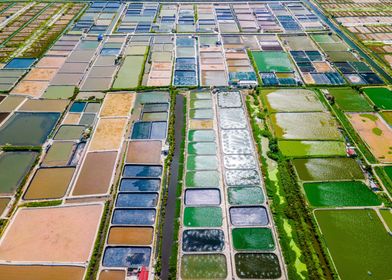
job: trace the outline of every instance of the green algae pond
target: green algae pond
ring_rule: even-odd
[[[181,277],[184,279],[225,279],[227,276],[227,268],[226,259],[224,255],[220,254],[193,254],[191,255],[183,255],[181,259]]]
[[[262,91],[262,95],[264,93],[268,109],[271,112],[298,112],[317,111],[321,111],[325,110],[325,109],[315,93],[313,91],[302,89],[277,89],[279,90],[267,91]]]
[[[186,187],[214,187],[219,186],[219,172],[215,171],[190,171],[186,173]]]
[[[55,166],[63,166],[67,165],[71,157],[73,152],[77,145],[73,142],[67,141],[62,142],[60,141],[55,141],[51,146],[47,152],[42,163],[43,166],[48,166],[46,167]]]
[[[274,250],[275,246],[274,239],[270,228],[234,228],[232,232],[233,245],[236,250],[245,250],[254,251],[252,250],[263,251]]]
[[[323,181],[346,180],[360,180],[365,179],[361,169],[358,164],[354,159],[348,158],[313,158],[311,159],[296,159],[292,160],[295,169],[300,180],[305,181]]]
[[[187,149],[188,154],[193,155],[195,154],[200,155],[209,155],[216,154],[216,146],[215,142],[193,142],[188,144],[188,151]]]
[[[183,225],[190,227],[222,227],[222,211],[220,207],[186,207],[184,210],[184,220]]]
[[[306,196],[310,204],[315,207],[334,207],[357,206],[376,206],[381,204],[381,202],[376,194],[369,189],[362,181],[341,181],[339,182],[328,182],[306,183],[304,185]]]
[[[342,280],[349,279],[365,280],[366,279],[392,279],[391,255],[392,249],[392,237],[389,235],[377,214],[374,210],[366,209],[368,210],[316,210],[315,215],[323,236],[339,275]]]
[[[197,142],[207,141],[212,142],[210,141],[215,141],[215,132],[212,130],[189,130],[188,135],[188,141],[192,141]]]
[[[239,278],[246,279],[276,279],[281,277],[281,273],[279,261],[276,255],[271,253],[239,253],[235,255],[235,263],[236,273]]]
[[[344,142],[336,141],[297,141],[279,140],[278,144],[280,151],[287,157],[319,157],[342,156],[346,156],[346,148]]]
[[[17,189],[24,179],[32,167],[38,155],[38,152],[5,152],[0,154],[0,194],[11,194]]]
[[[328,112],[307,112],[305,113],[278,113],[270,115],[276,137],[280,139],[317,140],[340,140],[341,136],[337,128],[337,123]]]
[[[43,144],[59,119],[60,115],[59,113],[46,113],[36,112],[32,113],[18,112],[12,115],[6,122],[0,130],[0,145],[4,145],[8,143],[13,145],[20,146],[38,146]]]
[[[190,170],[213,170],[218,168],[218,161],[216,156],[210,156],[188,155],[187,160],[187,169]]]
[[[139,77],[144,61],[144,57],[142,56],[126,56],[125,59],[118,72],[115,80],[113,86],[113,88],[117,89],[128,88],[133,88],[138,86],[139,81]]]
[[[261,188],[257,187],[230,187],[226,190],[228,190],[228,200],[231,205],[258,205],[263,203],[264,201],[264,196],[262,191]]]

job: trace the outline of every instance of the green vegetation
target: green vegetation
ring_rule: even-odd
[[[332,113],[333,113],[344,128],[345,129],[344,134],[348,133],[347,134],[348,138],[351,139],[351,142],[356,144],[358,148],[360,153],[359,156],[362,156],[367,162],[372,163],[376,163],[377,161],[374,156],[366,146],[361,138],[354,129],[347,118],[347,116],[338,108],[336,104],[329,104],[324,95],[319,92],[321,91],[317,90],[316,91],[319,95],[320,99],[325,105],[331,109]],[[373,116],[372,114],[367,114],[365,115],[369,115]]]
[[[186,96],[184,97],[184,106],[183,110],[184,116],[184,124],[182,128],[182,139],[177,139],[181,141],[180,152],[178,167],[178,176],[177,180],[178,182],[176,190],[176,205],[174,223],[173,237],[173,241],[171,255],[169,261],[169,279],[176,279],[177,274],[178,252],[178,241],[180,225],[181,200],[182,190],[184,170],[185,148],[186,122],[187,102]]]
[[[392,93],[388,88],[382,87],[378,87],[374,88],[364,88],[363,91],[374,104],[377,108],[384,110],[392,110]]]
[[[375,211],[369,209],[367,210],[319,210],[315,211],[316,218],[338,271],[341,279],[388,279],[392,274],[392,267],[390,264],[390,253],[392,249],[392,239],[381,222]]]
[[[25,203],[19,206],[20,207],[49,207],[61,205],[62,201],[63,200],[53,200],[51,201],[33,202]]]
[[[336,103],[342,111],[355,112],[368,112],[373,111],[373,109],[362,95],[358,94],[359,93],[355,90],[351,88],[331,88],[327,90],[329,91],[329,92],[335,99]]]
[[[383,132],[380,128],[376,127],[372,129],[373,134],[378,135],[376,136],[380,136],[384,133]]]
[[[251,125],[254,137],[257,143],[257,148],[260,156],[262,172],[264,175],[265,184],[269,198],[272,202],[270,205],[276,227],[278,231],[281,247],[287,267],[289,279],[332,279],[337,278],[328,255],[327,250],[321,240],[317,226],[309,210],[307,209],[305,199],[300,186],[298,184],[294,170],[290,162],[283,156],[279,150],[277,141],[270,132],[268,124],[269,120],[267,111],[261,112],[260,105],[258,94],[253,94],[252,98],[248,95],[246,104],[251,120]]]
[[[258,70],[257,65],[251,50],[249,49],[247,49],[247,53],[253,68],[256,74],[259,86],[260,85],[262,85],[262,81],[258,72]]]
[[[374,169],[375,172],[380,179],[386,189],[391,196],[392,194],[392,166],[387,166],[383,167],[379,166],[374,167]]]

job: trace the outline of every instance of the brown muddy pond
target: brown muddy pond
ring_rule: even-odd
[[[67,190],[75,170],[72,166],[67,168],[42,168],[38,169],[29,185],[29,186],[23,198],[26,200],[47,199],[53,199],[62,198],[65,194]]]
[[[152,243],[153,235],[153,227],[111,227],[108,238],[108,244],[113,245],[115,244],[120,245],[149,245]]]
[[[13,280],[17,280],[26,279],[27,274],[29,280],[54,280],[52,279],[61,280],[67,280],[71,279],[74,280],[83,279],[85,269],[84,267],[70,266],[54,266],[32,265],[0,265],[0,274],[2,279]]]
[[[126,163],[136,163],[155,164],[159,164],[161,159],[161,154],[162,146],[161,141],[131,141],[128,145],[128,149],[126,159]]]
[[[109,189],[112,176],[116,163],[117,152],[91,152],[87,154],[87,155],[82,167],[74,189],[72,194],[76,195],[105,194]]]

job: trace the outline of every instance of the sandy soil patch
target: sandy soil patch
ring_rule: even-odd
[[[88,261],[94,242],[102,213],[103,207],[102,203],[94,205],[90,205],[66,207],[40,208],[23,208],[17,211],[2,238],[0,244],[0,259],[8,261],[60,262],[78,262],[83,263]]]
[[[22,105],[18,111],[25,111],[46,112],[60,112],[60,113],[64,112],[66,108],[69,103],[69,100],[58,100],[38,99],[32,99],[28,100]]]
[[[21,95],[25,95],[33,97],[39,97],[42,95],[49,85],[49,82],[43,81],[28,81],[22,80],[11,92],[11,94]]]
[[[63,65],[66,60],[66,57],[61,57],[53,56],[55,57],[45,56],[47,57],[43,57],[37,64],[36,67],[41,68],[59,68]]]
[[[190,120],[189,123],[189,129],[212,129],[213,127],[213,121],[211,120]]]
[[[361,137],[366,143],[376,158],[381,162],[392,162],[392,130],[381,118],[378,114],[370,113],[365,114],[357,113],[351,113],[347,114],[351,123]]]
[[[45,68],[33,68],[27,75],[25,78],[25,80],[37,81],[50,81],[56,74],[58,70],[57,69]]]
[[[116,116],[128,116],[130,111],[133,106],[135,97],[135,93],[111,93],[106,95],[104,100],[103,107],[100,114],[101,117]]]
[[[97,126],[90,144],[89,149],[91,151],[116,150],[120,148],[126,125],[127,125],[128,119],[124,118],[114,119],[100,119]]]

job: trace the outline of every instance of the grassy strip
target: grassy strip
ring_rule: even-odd
[[[147,63],[147,59],[150,51],[150,46],[148,46],[146,51],[144,55],[143,63],[141,71],[138,78],[138,87],[142,86],[143,78],[144,77],[145,65]]]
[[[18,151],[31,151],[40,152],[42,151],[42,147],[40,146],[20,146],[6,145],[2,147],[1,146],[1,150],[5,152]]]
[[[388,177],[385,173],[385,172],[382,167],[378,166],[377,166],[373,168],[375,172],[379,178],[390,195],[392,195],[392,183]]]
[[[186,127],[187,100],[184,96],[184,124],[182,128],[182,132],[180,152],[179,162],[178,169],[178,175],[177,180],[178,182],[176,190],[176,201],[175,216],[173,236],[173,241],[171,255],[169,261],[169,274],[168,279],[176,279],[177,274],[178,252],[178,241],[180,225],[181,203],[182,186],[182,182],[184,171],[185,149],[185,141],[187,126]]]
[[[317,226],[310,211],[306,206],[305,199],[290,161],[282,155],[278,148],[277,141],[270,132],[268,127],[264,121],[264,128],[260,127],[257,119],[265,119],[267,112],[257,112],[254,108],[259,108],[258,96],[255,94],[253,107],[249,98],[247,98],[247,106],[251,119],[251,125],[252,129],[259,153],[261,156],[262,148],[261,142],[263,137],[268,138],[269,144],[269,150],[266,155],[277,163],[277,181],[272,181],[269,179],[266,159],[260,157],[262,172],[265,176],[265,182],[268,196],[272,200],[271,209],[277,229],[278,229],[280,242],[287,267],[289,279],[299,279],[303,278],[316,279],[332,279],[337,278],[324,244],[321,241]],[[293,240],[300,250],[300,261],[306,265],[306,272],[302,272],[301,277],[297,272],[295,265],[297,257],[290,244]],[[293,230],[291,236],[288,235],[284,227],[286,221],[292,226]]]
[[[164,164],[164,174],[168,174],[164,177],[165,181],[162,186],[165,186],[162,200],[160,210],[159,221],[160,219],[159,225],[157,231],[157,241],[158,243],[157,248],[155,270],[155,274],[159,276],[161,274],[162,266],[162,235],[163,227],[165,219],[165,210],[167,202],[168,194],[168,184],[170,177],[170,166],[173,158],[175,146],[175,110],[177,90],[170,89],[170,108],[169,125],[168,132],[167,141],[169,145],[169,151]]]
[[[22,204],[18,207],[46,207],[57,206],[62,204],[62,200],[53,200],[49,201],[45,201],[35,202],[30,202]]]
[[[263,84],[259,74],[258,71],[257,65],[255,61],[254,57],[251,50],[249,49],[247,49],[247,53],[252,65],[254,70],[256,74],[259,85],[262,85]]]

